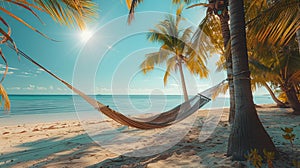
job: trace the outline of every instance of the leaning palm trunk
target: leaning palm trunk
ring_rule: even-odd
[[[184,96],[185,101],[189,100],[188,99],[188,96],[186,87],[185,80],[183,72],[182,64],[182,60],[180,57],[178,63],[180,75],[182,87],[182,89]]]
[[[274,145],[269,135],[268,135],[258,117],[253,100],[251,89],[250,78],[250,74],[248,62],[248,58],[246,40],[244,8],[244,2],[240,0],[229,0],[229,3],[231,15],[230,34],[231,32],[231,47],[233,67],[233,77],[235,97],[235,106],[236,108],[234,120],[231,131],[228,143],[228,149],[227,154],[231,156],[233,160],[246,160],[245,155],[252,149],[257,149],[261,155],[264,149],[270,152],[275,152],[277,153]]]
[[[266,82],[263,82],[262,84],[267,90],[271,96],[273,100],[277,105],[279,107],[286,107],[286,104],[279,100],[274,93],[270,87]]]
[[[300,115],[300,103],[295,89],[292,85],[290,88],[288,88],[285,92],[288,99],[289,104],[294,111],[294,114],[299,115]]]
[[[230,101],[229,117],[229,121],[232,125],[234,119],[235,111],[235,102],[234,91],[233,78],[232,73],[233,75],[232,62],[232,55],[230,51],[228,56],[226,56],[226,64],[228,83],[229,87]],[[219,16],[221,22],[222,36],[223,36],[224,48],[226,49],[228,48],[228,44],[230,40],[230,33],[228,21],[229,21],[229,15],[227,10],[223,13],[224,14]]]

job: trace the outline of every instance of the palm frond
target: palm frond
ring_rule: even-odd
[[[298,29],[300,28],[300,19],[299,10],[300,0],[280,0],[282,1],[277,1],[273,4],[267,9],[260,14],[256,18],[251,20],[248,25],[249,32],[255,36],[259,41],[278,46],[287,45],[293,37]]]
[[[209,71],[208,70],[201,56],[196,53],[195,54],[191,54],[187,59],[186,64],[186,66],[191,73],[194,74],[200,75],[198,76],[201,78],[207,78],[208,76]]]
[[[9,1],[9,2],[21,7],[25,9],[31,13],[33,15],[43,24],[45,23],[42,21],[42,20],[35,11],[30,8],[31,7],[33,7],[40,10],[41,11],[43,10],[34,5],[29,5],[29,3],[25,1],[18,2],[14,1]]]
[[[82,30],[83,28],[84,30],[86,21],[96,16],[96,14],[97,8],[95,3],[90,0],[50,0],[52,1],[46,0],[34,0],[34,2],[40,6],[47,13],[55,20],[63,24],[68,25],[78,25]]]
[[[8,41],[12,42],[13,44],[13,39],[10,37],[11,33],[11,29],[7,22],[0,16],[0,20],[7,28],[7,32],[5,31],[1,28],[0,29],[0,34],[2,34],[2,36],[0,36],[1,39],[0,44],[2,44]]]
[[[130,24],[134,18],[135,9],[138,5],[139,4],[143,2],[143,0],[125,0],[127,6],[129,10],[128,18],[127,20],[128,24]],[[190,0],[172,0],[172,3],[177,4],[184,2],[184,3],[188,4],[192,1]]]
[[[179,60],[183,62],[191,73],[199,75],[201,77],[207,77],[208,73],[208,70],[205,64],[206,64],[207,54],[206,49],[209,48],[209,44],[205,42],[191,44],[191,36],[193,33],[192,28],[181,29],[179,24],[182,19],[181,14],[183,8],[182,4],[177,11],[176,18],[171,15],[167,15],[165,20],[158,23],[155,27],[155,29],[151,29],[147,36],[148,40],[152,42],[158,42],[162,44],[161,49],[167,50],[165,57],[163,57],[157,53],[151,57],[147,56],[146,60],[141,64],[141,67],[144,72],[145,73],[153,69],[155,65],[164,62],[166,62],[167,69],[164,76],[164,82],[165,86],[171,71],[175,71]]]
[[[288,78],[288,83],[293,83],[295,85],[300,83],[300,70],[295,72],[290,76],[289,80]]]
[[[170,55],[170,51],[167,50],[162,47],[161,48],[159,52],[157,52],[146,54],[146,59],[141,63],[140,67],[144,73],[145,74],[149,71],[153,70],[155,65],[161,64],[167,60],[169,55]]]
[[[168,84],[167,83],[168,77],[170,76],[170,72],[173,71],[177,70],[176,69],[177,62],[176,61],[176,57],[172,57],[168,59],[167,62],[167,68],[163,79],[164,81],[164,85]]]
[[[4,110],[9,111],[10,109],[10,101],[7,93],[2,84],[0,84],[0,92],[1,98],[0,105],[3,106]]]
[[[181,40],[186,43],[190,42],[191,41],[191,37],[193,32],[191,27],[187,28],[183,31],[182,37],[181,35]]]
[[[212,99],[216,99],[220,94],[226,94],[226,93],[229,88],[228,82],[224,84],[219,86],[219,87],[216,88],[218,89],[214,90],[214,91],[212,95]]]
[[[54,40],[50,38],[49,37],[38,30],[29,24],[19,17],[12,13],[6,9],[0,6],[0,11],[1,11],[8,15],[16,20],[20,22],[29,28],[41,35],[48,39]]]
[[[267,73],[271,73],[272,71],[273,70],[269,67],[256,60],[252,59],[249,59],[249,63],[257,68],[262,71],[263,71]]]
[[[126,0],[126,3],[129,10],[128,18],[127,20],[129,24],[130,24],[133,19],[134,19],[134,15],[135,9],[139,3],[143,2],[143,0]]]
[[[191,3],[193,0],[172,0],[173,5],[174,4],[178,4],[183,2],[187,4]]]
[[[216,71],[219,72],[220,72],[226,69],[226,58],[223,56],[222,55],[216,63]]]
[[[182,19],[183,21],[182,13],[184,5],[182,4],[177,8],[176,13],[176,26],[178,27],[179,24]]]
[[[210,7],[211,5],[210,4],[202,3],[196,3],[198,4],[194,4],[187,7],[186,9],[188,9],[200,6],[206,7]]]
[[[194,34],[192,38],[193,44],[195,46],[199,45],[199,43],[206,43],[209,45],[206,45],[204,49],[211,53],[222,54],[224,54],[223,38],[222,36],[220,20],[214,15],[212,14],[207,14],[200,24],[199,25],[197,30]]]
[[[5,70],[2,77],[0,81],[0,83],[2,83],[6,76],[8,71],[8,64],[6,59],[0,47],[0,55],[4,62],[6,66]]]

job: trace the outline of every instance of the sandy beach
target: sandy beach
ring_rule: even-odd
[[[247,161],[241,162],[232,162],[230,157],[226,157],[227,142],[230,130],[230,126],[227,121],[228,117],[228,109],[224,109],[204,110],[200,110],[192,116],[194,122],[186,134],[175,143],[170,145],[167,150],[161,152],[150,156],[145,156],[141,157],[131,156],[129,152],[134,152],[138,147],[142,147],[147,142],[136,140],[138,141],[120,141],[102,145],[95,142],[95,137],[91,137],[91,133],[86,128],[91,128],[99,130],[103,129],[118,130],[122,130],[116,133],[128,132],[127,136],[135,136],[153,140],[153,135],[161,134],[161,129],[146,131],[139,131],[132,128],[124,128],[118,124],[110,120],[100,121],[83,121],[73,120],[41,123],[31,123],[19,125],[10,123],[8,126],[1,119],[0,146],[0,167],[125,167],[209,167],[207,168],[216,167],[224,168],[237,167],[248,167]],[[292,167],[292,161],[296,160],[300,161],[300,116],[291,115],[291,109],[285,108],[282,109],[276,108],[272,105],[263,105],[257,108],[261,120],[267,131],[272,138],[280,154],[280,158],[273,162],[275,167]],[[279,128],[284,127],[292,127],[296,136],[293,147],[282,137],[283,131]],[[222,114],[217,120],[218,125],[212,130],[212,134],[201,140],[201,137],[206,136],[203,132],[204,125],[210,121],[216,119],[215,114]],[[184,127],[184,124],[178,123],[179,124],[176,128]],[[119,151],[126,148],[125,152]],[[100,139],[105,137],[98,136]]]

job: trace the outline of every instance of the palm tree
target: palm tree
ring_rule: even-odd
[[[265,74],[261,76],[261,73],[264,73],[260,71],[257,71],[257,68],[255,68],[257,73],[260,75],[252,75],[255,73],[253,69],[251,68],[250,69],[252,73],[251,76],[252,79],[251,80],[252,90],[256,90],[257,88],[264,87],[269,93],[273,101],[276,103],[277,107],[284,108],[284,107],[288,107],[286,103],[278,99],[271,87],[272,86],[269,86],[268,82],[265,81],[267,81],[266,78],[271,77],[266,75]],[[251,63],[250,62],[250,67],[251,67]]]
[[[295,48],[299,47],[299,39],[298,44],[293,41],[298,38],[297,34],[300,26],[300,19],[299,10],[300,0],[285,0],[268,2],[267,0],[261,0],[259,1],[246,1],[247,12],[248,28],[248,47],[250,50],[252,62],[256,61],[256,65],[263,64],[259,66],[254,66],[254,68],[262,71],[265,75],[263,78],[267,79],[264,81],[270,81],[274,84],[280,87],[282,91],[286,94],[291,106],[297,114],[300,108],[299,100],[297,97],[297,82],[298,78],[296,75],[298,65],[299,67],[299,62],[293,57],[299,55],[299,51],[295,50]],[[293,81],[289,80],[292,75]],[[272,76],[271,78],[265,78],[267,76]],[[266,66],[264,65],[272,65],[272,67]],[[292,52],[293,56],[291,56]]]
[[[29,12],[34,16],[42,23],[43,23],[36,11],[44,12],[52,17],[56,21],[63,24],[68,25],[77,25],[81,29],[85,29],[85,24],[87,20],[92,18],[96,13],[96,7],[95,3],[90,0],[74,0],[70,1],[62,0],[35,0],[31,1],[21,0],[13,0],[15,1],[8,0],[4,0],[0,5],[0,11],[8,17],[10,17],[20,22],[29,28],[47,38],[51,39],[28,23],[24,21],[21,17],[14,14],[10,9],[12,8],[4,8],[7,6],[14,5]],[[5,29],[0,27],[0,44],[5,44],[7,41],[15,45],[14,41],[11,35],[12,29],[9,23],[6,19],[4,15],[0,15],[0,22],[6,27]],[[0,83],[0,94],[4,103],[4,108],[9,110],[10,106],[9,99],[5,90],[1,83],[2,83],[8,69],[8,65],[5,58],[4,54],[0,49],[0,55],[6,64],[6,70],[2,79]]]
[[[209,4],[203,3],[198,3],[193,5],[187,8],[191,8],[197,6],[204,6],[208,8],[206,17],[205,18],[200,24],[199,26],[200,30],[201,30],[205,29],[209,31],[204,31],[209,37],[214,38],[215,35],[211,36],[209,36],[209,32],[210,32],[212,32],[211,26],[214,26],[208,23],[213,23],[215,20],[215,14],[219,18],[221,22],[216,22],[214,23],[221,24],[221,29],[223,40],[223,45],[224,49],[227,49],[228,47],[229,42],[230,38],[230,34],[228,22],[229,22],[228,5],[228,0],[209,0]],[[227,77],[229,86],[230,100],[229,121],[231,124],[234,118],[235,111],[234,88],[232,76],[232,57],[230,52],[228,53],[226,57],[226,63]],[[130,22],[133,18],[134,11],[137,5],[143,1],[144,0],[126,0],[127,5],[130,10],[129,13],[128,22]],[[188,4],[193,0],[172,0],[173,3],[177,4],[182,2],[182,1]],[[193,36],[198,37],[199,37],[199,35],[200,31],[197,31],[195,35]],[[196,42],[197,44],[199,40],[199,39],[195,38]],[[208,27],[207,26],[210,28],[206,29]]]
[[[278,48],[265,47],[264,53],[260,52],[259,58],[254,52],[250,52],[253,56],[251,57],[251,61],[252,65],[256,71],[259,71],[266,80],[272,82],[274,85],[279,86],[286,96],[290,106],[294,109],[294,114],[300,114],[300,103],[299,99],[297,95],[299,91],[298,86],[300,82],[300,55],[298,51],[297,44],[296,40],[291,40],[289,44],[286,46]],[[261,49],[255,49],[256,53]]]
[[[207,7],[207,13],[205,19],[200,23],[199,28],[201,30],[205,33],[212,39],[217,38],[214,36],[218,36],[218,31],[221,31],[221,35],[223,38],[223,44],[222,55],[225,56],[225,68],[227,72],[227,76],[229,88],[230,99],[229,118],[229,122],[232,123],[234,119],[235,111],[235,106],[234,89],[232,73],[232,56],[230,50],[225,55],[225,51],[229,49],[230,34],[229,27],[229,23],[228,0],[209,0],[209,4],[203,3],[199,3],[192,5],[187,8],[190,8],[198,6],[203,6]],[[220,30],[215,30],[211,28],[215,26],[215,25],[216,24],[220,25]],[[220,21],[216,21],[216,17],[214,16],[217,16]]]
[[[208,73],[208,69],[206,68],[205,63],[206,57],[205,52],[196,52],[193,48],[190,42],[192,32],[191,28],[181,29],[179,26],[180,22],[182,19],[181,14],[183,6],[181,6],[177,11],[175,18],[169,14],[165,20],[156,25],[156,29],[152,29],[148,35],[148,40],[154,42],[158,42],[162,44],[158,52],[151,53],[146,55],[146,58],[141,65],[143,72],[146,73],[151,70],[153,70],[155,65],[165,63],[167,68],[164,77],[164,84],[166,85],[169,76],[171,71],[179,70],[184,98],[187,102],[188,96],[184,77],[183,68],[183,64],[192,74],[197,74],[201,77],[207,77]]]
[[[250,74],[248,62],[248,58],[246,38],[245,24],[244,1],[230,0],[229,1],[230,12],[231,16],[230,21],[231,45],[231,49],[233,64],[233,77],[235,96],[235,108],[236,108],[234,121],[232,127],[228,143],[228,149],[227,154],[232,156],[233,160],[245,160],[245,155],[252,149],[257,149],[261,154],[264,149],[272,152],[276,152],[275,147],[271,139],[265,130],[259,119],[253,102],[253,98],[251,90],[250,78]]]

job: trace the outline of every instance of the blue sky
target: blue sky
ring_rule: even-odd
[[[68,27],[54,22],[50,17],[43,13],[39,13],[46,25],[42,25],[28,12],[22,9],[12,6],[5,6],[51,38],[59,40],[61,42],[54,42],[49,40],[34,32],[20,23],[9,17],[5,17],[12,28],[12,36],[18,47],[37,61],[67,81],[73,84],[80,89],[91,94],[181,94],[181,89],[179,77],[176,73],[172,74],[167,85],[163,85],[164,65],[160,66],[153,71],[145,75],[140,71],[139,66],[147,53],[158,51],[159,44],[151,43],[146,40],[146,33],[150,28],[154,28],[154,24],[163,19],[166,13],[174,14],[176,10],[177,6],[171,4],[171,1],[151,0],[146,0],[137,7],[135,18],[131,25],[127,25],[126,20],[128,12],[127,6],[123,1],[117,0],[99,0],[95,2],[99,5],[99,17],[92,22],[88,23],[88,30],[92,31],[93,35],[87,42],[83,42],[80,35],[81,31],[77,28]],[[59,82],[34,65],[23,58],[18,59],[17,55],[5,46],[1,46],[4,53],[7,58],[10,68],[9,72],[3,84],[7,90],[9,94],[71,94],[72,92]],[[192,94],[205,89],[221,80],[225,79],[225,72],[216,73],[214,64],[218,56],[216,56],[208,61],[208,65],[210,70],[210,77],[207,79],[199,79],[199,77],[191,75],[185,70],[188,92]],[[194,9],[184,10],[183,15],[187,20],[183,26],[197,26],[205,14],[205,8],[196,8]],[[4,70],[2,62],[0,73]]]

